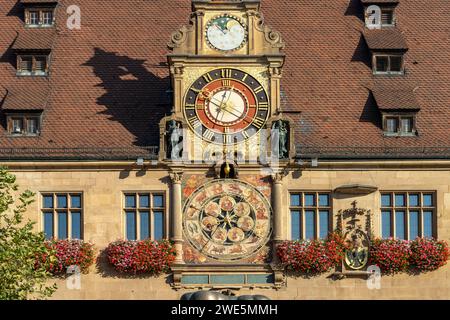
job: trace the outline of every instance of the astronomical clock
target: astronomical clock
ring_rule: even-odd
[[[281,70],[284,63],[284,54],[280,51],[284,45],[280,35],[264,24],[258,0],[222,1],[193,0],[189,24],[173,32],[169,45],[171,52],[168,56],[173,92],[173,113],[161,120],[160,160],[166,163],[176,180],[172,180],[173,188],[180,188],[172,198],[172,202],[178,202],[172,211],[171,229],[174,234],[171,238],[177,249],[176,267],[172,268],[176,282],[195,273],[210,274],[221,272],[220,265],[250,265],[250,269],[233,269],[235,273],[250,272],[258,274],[269,272],[267,265],[270,259],[275,228],[275,215],[271,203],[272,187],[266,173],[262,173],[260,165],[241,163],[227,156],[240,152],[249,154],[260,147],[261,141],[267,137],[267,129],[282,127],[280,111],[280,88]],[[221,149],[223,158],[206,161],[204,155],[208,148]],[[182,161],[175,161],[170,157],[174,155],[183,155]],[[198,269],[203,262],[206,270]],[[230,171],[222,170],[224,164]],[[196,152],[200,144],[202,151]]]
[[[258,189],[246,182],[230,179],[224,180],[214,180],[198,188],[185,203],[183,225],[184,234],[190,245],[203,255],[215,260],[230,261],[242,259],[253,255],[266,245],[270,238],[272,213],[270,204],[266,198]]]

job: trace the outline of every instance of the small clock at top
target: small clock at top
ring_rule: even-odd
[[[223,14],[214,18],[207,23],[206,30],[206,35],[207,43],[214,49],[226,52],[240,49],[245,44],[247,37],[247,28],[243,20],[235,16],[227,14]]]

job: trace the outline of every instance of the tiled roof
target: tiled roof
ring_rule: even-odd
[[[56,3],[60,0],[20,0],[21,3],[26,4],[30,4],[47,3]]]
[[[52,48],[53,42],[55,38],[56,33],[53,28],[48,28],[44,29],[26,29],[20,31],[16,40],[12,48],[16,50],[49,50]]]
[[[366,4],[396,4],[400,2],[400,0],[361,0],[361,3]]]
[[[365,30],[364,33],[364,37],[368,46],[372,50],[407,50],[408,48],[406,41],[402,32],[397,28],[389,28],[385,29]]]
[[[409,88],[389,88],[377,87],[372,91],[376,102],[379,109],[384,111],[395,110],[420,110],[420,106],[415,98],[414,90]]]
[[[450,1],[427,0],[425,8],[422,1],[401,1],[396,11],[398,25],[404,33],[409,49],[405,56],[405,76],[376,76],[372,74],[370,52],[362,35],[364,17],[360,0],[320,0],[310,1],[288,0],[262,0],[262,10],[266,23],[284,35],[286,60],[282,81],[282,105],[294,122],[296,144],[321,148],[341,146],[345,147],[401,150],[405,146],[412,148],[450,146],[450,92],[449,88],[450,70]],[[109,0],[106,6],[103,1],[76,0],[82,11],[81,30],[68,30],[66,26],[67,14],[65,8],[74,3],[69,0],[61,0],[56,14],[57,34],[53,43],[48,81],[50,90],[45,108],[41,135],[37,138],[9,138],[0,119],[0,143],[3,148],[119,148],[159,145],[159,120],[171,111],[170,101],[167,96],[170,80],[166,62],[167,46],[171,33],[184,24],[188,24],[191,7],[191,0],[172,0],[169,9],[167,0]],[[415,89],[415,96],[421,108],[417,121],[419,136],[404,138],[385,137],[382,131],[380,114],[370,90],[376,88],[380,79],[387,86],[400,86]],[[19,86],[29,91],[35,85],[26,78],[16,76],[14,51],[10,49],[18,33],[23,32],[22,7],[16,5],[17,0],[4,0],[0,9],[0,89]]]

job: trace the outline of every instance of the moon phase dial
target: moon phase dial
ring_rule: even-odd
[[[257,134],[264,126],[270,114],[268,96],[261,83],[249,74],[237,69],[216,69],[205,74],[196,80],[188,90],[185,98],[184,113],[192,130],[204,140],[220,144],[235,144],[246,140]]]
[[[184,233],[190,244],[196,249],[208,257],[218,260],[236,260],[250,256],[258,251],[269,241],[271,233],[271,208],[266,198],[259,191],[249,184],[236,180],[216,180],[197,189],[187,201],[184,210]]]

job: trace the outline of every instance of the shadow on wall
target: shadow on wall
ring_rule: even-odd
[[[162,118],[170,113],[171,107],[171,98],[168,93],[170,86],[170,77],[161,78],[155,75],[148,70],[145,65],[146,60],[135,59],[125,56],[121,56],[114,52],[108,52],[96,47],[94,54],[84,65],[92,67],[95,75],[102,80],[102,84],[96,85],[106,90],[106,92],[96,100],[98,104],[107,108],[99,114],[108,115],[110,120],[118,122],[132,134],[135,136],[135,146],[144,146],[159,145],[159,122]]]

